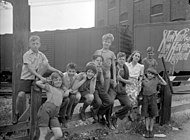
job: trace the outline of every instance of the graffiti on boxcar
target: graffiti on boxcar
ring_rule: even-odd
[[[170,62],[172,64],[177,64],[179,60],[187,60],[190,53],[190,30],[189,28],[185,28],[181,30],[164,30],[163,33],[163,37],[158,49],[159,54],[158,57],[159,58],[165,57],[164,58],[166,62]]]

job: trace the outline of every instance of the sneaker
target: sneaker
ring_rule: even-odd
[[[145,138],[149,138],[149,131],[147,129],[145,133]]]
[[[149,138],[154,138],[154,134],[153,131],[149,131]]]
[[[86,119],[86,115],[84,110],[83,112],[81,108],[80,110],[81,110],[79,114],[80,117],[82,121],[85,121]]]
[[[116,118],[115,113],[111,118],[112,123],[115,128],[119,127],[118,126],[117,121],[117,116]]]

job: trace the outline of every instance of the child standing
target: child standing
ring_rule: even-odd
[[[154,68],[148,68],[147,71],[147,79],[145,76],[144,79],[142,82],[143,90],[143,99],[142,112],[142,116],[146,117],[145,118],[146,131],[145,136],[146,138],[150,138],[154,137],[153,130],[154,120],[156,116],[158,116],[157,98],[156,93],[157,95],[157,88],[158,84],[165,85],[167,84],[164,79],[160,76]]]
[[[106,34],[102,36],[102,40],[103,48],[99,50],[95,51],[94,55],[100,55],[102,56],[104,60],[103,65],[103,69],[105,72],[106,73],[105,78],[105,92],[108,92],[110,86],[111,72],[110,70],[111,68],[112,65],[113,72],[113,76],[114,84],[113,82],[114,87],[115,87],[117,83],[116,82],[116,72],[115,63],[116,57],[114,53],[114,52],[111,51],[110,48],[111,45],[114,40],[114,36],[110,33],[109,33],[107,34]]]
[[[54,135],[51,139],[51,140],[55,140],[61,138],[62,136],[62,132],[59,121],[58,120],[58,115],[60,107],[62,103],[62,100],[63,98],[69,96],[65,94],[61,87],[63,82],[60,74],[56,72],[53,72],[50,77],[51,81],[49,83],[42,81],[37,81],[36,83],[38,86],[46,91],[47,99],[45,103],[41,105],[41,106],[38,112],[38,124],[40,131],[40,135],[39,140],[45,140],[45,136],[47,135],[49,128],[49,126],[52,130],[54,134]]]
[[[78,73],[80,74],[78,75],[76,80],[73,86],[73,90],[77,90],[78,89],[79,93],[80,91],[82,101],[84,101],[84,103],[82,107],[81,106],[80,114],[81,120],[85,121],[86,119],[85,111],[87,107],[91,104],[94,99],[94,95],[96,83],[96,76],[95,76],[97,72],[96,65],[92,62],[88,62],[90,63],[87,63],[85,72]]]
[[[150,67],[154,68],[155,70],[157,65],[158,65],[157,61],[153,58],[154,52],[154,48],[152,47],[148,47],[147,50],[147,57],[143,58],[142,62],[144,66],[144,71],[146,74],[146,70]]]
[[[79,92],[76,89],[74,92],[72,88],[75,81],[77,77],[77,75],[76,71],[77,71],[76,67],[77,67],[75,63],[68,63],[66,67],[66,71],[67,72],[63,73],[63,89],[65,93],[66,91],[69,95],[69,102],[68,106],[65,105],[65,101],[62,103],[59,114],[59,119],[61,123],[62,123],[64,127],[67,127],[67,121],[71,119],[75,106],[77,105],[80,100],[81,96]]]
[[[16,101],[16,112],[15,110],[16,120],[12,123],[17,123],[18,120],[21,115],[22,115],[23,111],[23,106],[25,106],[22,101],[24,101],[26,97],[25,97],[26,95],[24,94],[32,92],[31,91],[31,86],[36,77],[37,78],[44,82],[47,80],[43,77],[42,76],[47,70],[54,71],[61,73],[60,71],[50,66],[46,57],[43,53],[39,51],[39,49],[41,45],[40,41],[40,37],[36,35],[32,35],[29,39],[29,45],[30,49],[23,55],[23,63],[20,80],[20,84],[19,91]]]

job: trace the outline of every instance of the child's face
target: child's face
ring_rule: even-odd
[[[109,39],[105,40],[103,40],[103,48],[105,49],[109,49],[110,45],[111,47],[112,41]]]
[[[97,67],[101,67],[103,62],[101,57],[98,57],[94,60],[94,64],[95,63]]]
[[[124,65],[126,61],[126,58],[124,57],[119,57],[117,60],[117,61],[120,65]]]
[[[92,79],[95,75],[95,73],[90,69],[86,72],[87,76],[88,79]]]
[[[133,57],[133,61],[138,62],[139,62],[140,58],[140,53],[137,52],[133,55],[132,59]]]
[[[62,84],[62,78],[60,77],[56,77],[58,78],[54,78],[53,81],[53,85],[58,88],[60,88]]]
[[[154,78],[156,76],[150,72],[147,72],[147,78],[150,79]]]
[[[69,68],[67,71],[68,75],[68,76],[72,77],[76,74],[76,70],[74,69]]]
[[[34,40],[36,41],[32,41],[28,44],[30,45],[30,49],[34,52],[38,52],[38,51],[40,47],[40,45],[41,45],[39,40]]]

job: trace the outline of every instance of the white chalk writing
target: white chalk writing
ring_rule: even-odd
[[[164,58],[166,62],[170,62],[171,64],[175,64],[180,60],[187,60],[190,53],[190,29],[188,28],[186,28],[179,31],[177,30],[164,30],[163,33],[163,38],[158,49],[159,54],[158,57],[159,58],[165,57]]]

